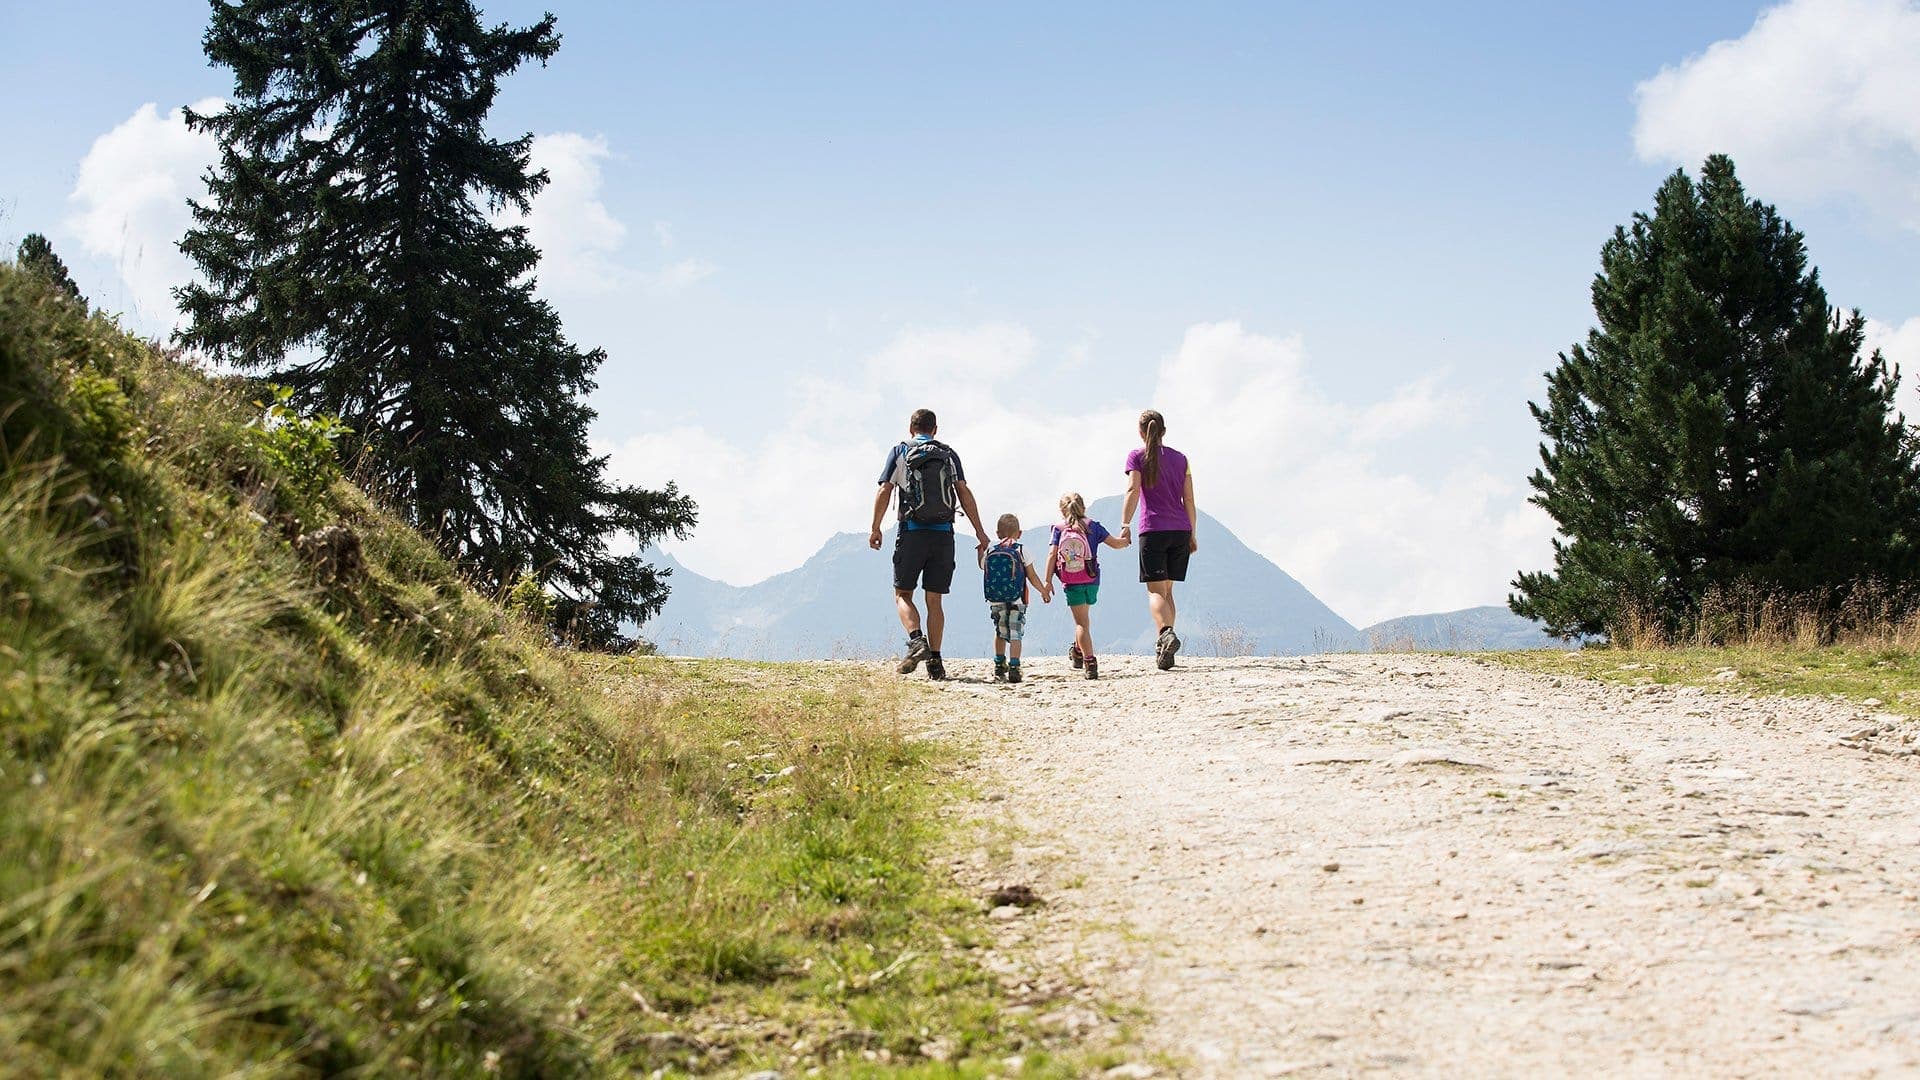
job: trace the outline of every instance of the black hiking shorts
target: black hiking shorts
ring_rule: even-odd
[[[1188,530],[1165,530],[1141,533],[1136,540],[1139,551],[1139,580],[1144,583],[1167,581],[1184,582],[1191,554],[1192,533]]]
[[[893,557],[895,590],[911,591],[922,586],[927,593],[944,594],[949,593],[955,569],[955,535],[952,531],[927,529],[909,530],[903,528],[897,534]]]

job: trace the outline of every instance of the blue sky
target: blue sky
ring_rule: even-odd
[[[1137,409],[1162,404],[1176,445],[1186,439],[1207,508],[1354,621],[1502,600],[1514,569],[1544,563],[1550,526],[1523,503],[1537,435],[1524,406],[1557,353],[1584,333],[1598,247],[1672,169],[1720,148],[1734,152],[1751,187],[1803,227],[1835,302],[1867,311],[1890,350],[1919,351],[1920,199],[1905,168],[1920,155],[1920,105],[1899,101],[1920,14],[1905,0],[1796,0],[1776,10],[1751,3],[1305,6],[1256,4],[989,6],[552,4],[565,44],[550,66],[511,79],[491,120],[497,134],[535,133],[556,181],[531,222],[548,255],[542,285],[580,342],[607,347],[597,432],[622,475],[652,483],[675,477],[704,504],[703,530],[676,551],[692,568],[742,582],[798,564],[832,531],[862,529],[878,457],[915,404],[937,407],[987,506],[1040,520],[1061,488],[1111,491]],[[0,4],[0,36],[13,43],[0,91],[41,104],[0,119],[0,242],[45,230],[93,297],[147,330],[165,329],[164,284],[185,272],[164,252],[205,152],[168,113],[231,88],[199,53],[204,3],[22,5]],[[489,21],[536,19],[541,5],[486,4]],[[1892,70],[1893,92],[1860,92],[1858,72]]]

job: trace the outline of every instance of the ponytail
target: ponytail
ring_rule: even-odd
[[[1151,488],[1157,484],[1160,475],[1161,453],[1166,426],[1164,418],[1158,411],[1150,409],[1142,412],[1139,421],[1139,432],[1145,444],[1143,468],[1143,487]]]
[[[1087,514],[1085,502],[1082,496],[1076,492],[1068,492],[1060,498],[1058,506],[1066,525],[1070,528],[1083,532],[1087,531]]]

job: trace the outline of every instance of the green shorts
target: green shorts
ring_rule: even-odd
[[[1084,584],[1067,584],[1062,587],[1066,603],[1070,606],[1091,605],[1096,604],[1099,587],[1099,583],[1088,583]]]

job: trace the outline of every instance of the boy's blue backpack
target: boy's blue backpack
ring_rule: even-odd
[[[983,578],[985,598],[989,603],[1010,603],[1020,601],[1024,594],[1024,559],[1020,543],[1002,543],[989,548],[983,563]]]

